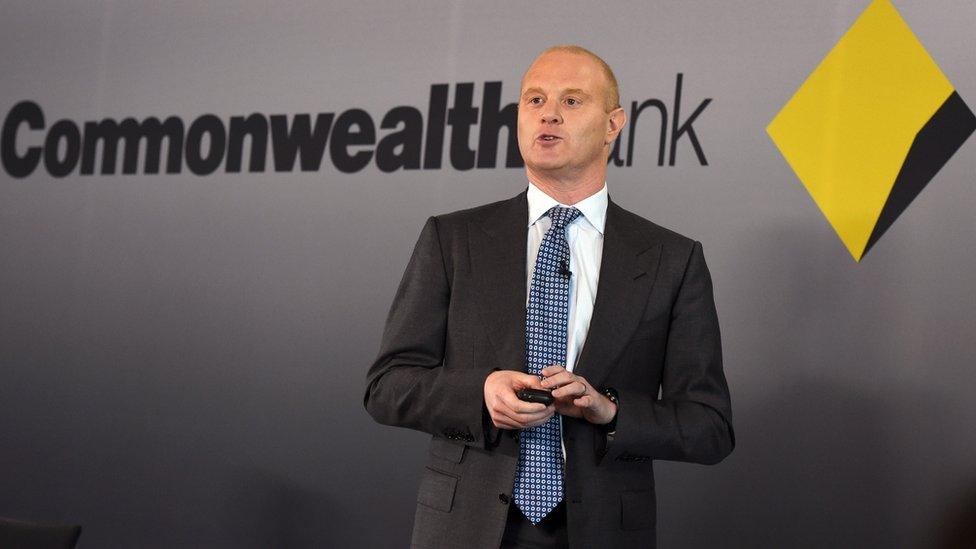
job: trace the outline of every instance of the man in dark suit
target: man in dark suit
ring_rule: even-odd
[[[730,399],[722,367],[719,331],[710,278],[699,243],[651,223],[609,201],[605,179],[608,154],[626,120],[612,71],[599,57],[577,46],[556,46],[540,54],[522,79],[517,132],[530,188],[514,198],[428,219],[391,307],[379,354],[368,373],[365,406],[377,422],[420,430],[433,436],[418,495],[412,547],[654,547],[656,511],[652,460],[661,459],[713,464],[728,456],[734,445]],[[551,390],[552,404],[524,401],[516,393],[522,389]]]

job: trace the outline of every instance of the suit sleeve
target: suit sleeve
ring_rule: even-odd
[[[695,241],[672,309],[663,367],[660,399],[625,387],[617,388],[620,402],[615,432],[603,460],[641,461],[659,459],[714,464],[725,458],[734,448],[730,395],[723,371],[720,335],[710,276],[700,244]]]
[[[448,316],[451,296],[451,285],[439,236],[437,219],[431,216],[423,229],[397,291],[387,319],[378,355],[368,372],[364,404],[369,414],[380,424],[403,427],[473,444],[484,444],[485,426],[483,391],[484,379],[480,379],[469,370],[444,364]]]

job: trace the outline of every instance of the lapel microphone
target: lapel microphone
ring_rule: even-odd
[[[560,263],[560,267],[559,274],[565,278],[569,278],[573,275],[569,268],[569,262],[566,260],[562,260]]]

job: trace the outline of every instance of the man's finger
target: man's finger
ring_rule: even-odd
[[[582,384],[583,388],[588,386],[588,384],[582,376],[575,375],[570,372],[564,372],[545,379],[543,385],[549,388],[556,388],[567,387],[576,383]],[[577,389],[582,393],[582,389]]]
[[[559,365],[552,365],[542,369],[540,373],[544,376],[547,377],[555,375],[562,371],[566,371],[564,367]]]
[[[523,428],[534,427],[546,423],[552,416],[552,414],[544,414],[537,417],[534,417],[530,419],[527,419],[522,422]]]
[[[520,429],[521,426],[513,422],[502,416],[503,417],[492,417],[492,421],[496,427],[506,429]]]
[[[491,414],[493,420],[503,420],[513,425],[513,428],[521,428],[522,424],[523,424],[521,420],[517,418],[515,414],[503,408],[499,408],[492,411]]]
[[[541,380],[539,376],[519,372],[515,372],[516,375],[513,376],[513,388],[534,388],[539,389],[543,388],[541,384]]]
[[[551,407],[538,414],[529,415],[520,417],[524,426],[529,427],[539,426],[549,420],[555,412],[555,408]]]
[[[567,384],[578,378],[570,372],[564,370],[560,372],[549,376],[542,380],[541,384],[547,388],[556,388]]]
[[[538,425],[543,423],[549,419],[555,412],[554,408],[543,408],[542,412],[520,415],[514,414],[506,410],[499,410],[491,414],[493,421],[500,421],[510,425],[514,428],[518,429]]]
[[[583,396],[589,391],[586,383],[577,378],[577,379],[553,391],[553,395],[558,398],[567,397],[569,396],[574,397]]]
[[[539,403],[526,402],[516,398],[512,403],[506,403],[512,411],[519,415],[534,414],[545,411],[547,407],[545,404]]]
[[[592,407],[595,403],[591,395],[588,394],[574,399],[573,403],[578,407],[583,408],[588,408]]]
[[[532,403],[523,401],[513,396],[512,397],[502,396],[496,404],[496,409],[514,421],[522,422],[528,417],[546,413],[548,407],[541,403]]]

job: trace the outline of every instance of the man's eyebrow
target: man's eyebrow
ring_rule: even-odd
[[[571,88],[562,91],[559,95],[579,95],[585,97],[589,97],[592,95],[579,88]],[[538,94],[545,95],[545,92],[541,88],[535,87],[526,89],[522,94],[522,97],[532,94]]]
[[[575,88],[571,88],[573,89],[568,89],[563,91],[563,95],[580,95],[586,97],[590,97],[590,94],[581,89]]]

